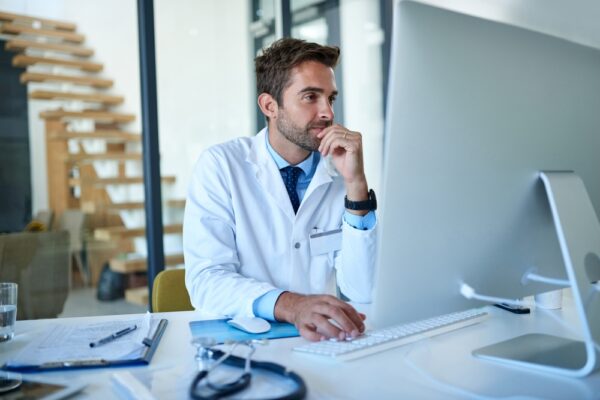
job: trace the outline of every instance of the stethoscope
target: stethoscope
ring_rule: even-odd
[[[213,348],[215,342],[210,338],[198,338],[192,342],[197,348],[196,360],[202,368],[195,377],[190,387],[190,398],[198,400],[214,400],[237,393],[249,387],[251,380],[251,368],[266,370],[291,380],[295,385],[296,389],[292,392],[283,396],[270,399],[268,400],[298,400],[306,397],[306,386],[303,379],[299,375],[276,363],[250,360],[256,349],[255,344],[259,343],[264,344],[266,340],[259,341],[255,340],[234,342],[227,352]],[[242,374],[235,380],[222,384],[217,384],[209,380],[209,373],[222,364],[243,368]],[[232,355],[233,351],[240,345],[248,347],[249,351],[245,358]],[[209,394],[202,394],[199,389],[204,382],[209,390]]]

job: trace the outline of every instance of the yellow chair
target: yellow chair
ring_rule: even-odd
[[[194,309],[190,301],[188,293],[185,284],[185,269],[162,270],[156,277],[153,284],[152,301],[152,306],[153,312],[188,311]]]

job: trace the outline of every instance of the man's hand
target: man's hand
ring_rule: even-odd
[[[358,132],[353,132],[338,124],[334,124],[318,133],[317,136],[321,141],[318,149],[324,157],[331,154],[333,163],[338,171],[344,179],[348,199],[354,201],[363,201],[368,199],[368,187],[364,171],[363,158],[362,135]],[[368,211],[362,211],[348,210],[356,215],[364,215]]]
[[[288,322],[294,324],[303,337],[311,341],[317,341],[329,338],[336,338],[343,340],[347,337],[356,337],[364,332],[365,327],[363,322],[367,316],[358,312],[349,304],[329,295],[302,295],[290,292],[284,292],[279,297],[276,303],[274,313],[276,320]],[[335,320],[335,325],[328,320]]]

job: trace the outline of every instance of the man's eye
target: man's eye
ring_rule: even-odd
[[[311,101],[315,100],[316,96],[313,94],[308,94],[304,96],[305,99]]]
[[[334,104],[335,100],[336,102],[336,97],[330,97],[329,100],[330,104]]]

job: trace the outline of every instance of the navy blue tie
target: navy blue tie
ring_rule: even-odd
[[[289,166],[282,169],[281,170],[282,177],[287,191],[289,196],[295,213],[297,213],[300,203],[296,188],[299,176],[302,171],[302,168]]]

